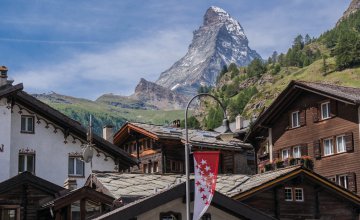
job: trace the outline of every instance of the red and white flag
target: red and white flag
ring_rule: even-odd
[[[199,220],[202,216],[207,210],[210,205],[212,199],[215,192],[217,176],[218,172],[219,154],[221,152],[213,151],[200,151],[198,152],[194,152],[194,157],[195,191],[194,205],[193,220]]]

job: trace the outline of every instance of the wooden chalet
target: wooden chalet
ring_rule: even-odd
[[[24,172],[18,175],[0,183],[0,220],[18,220],[22,219],[31,220],[47,220],[51,219],[60,220],[81,220],[90,219],[109,211],[113,206],[114,198],[107,195],[96,191],[86,186],[78,189],[72,190],[64,188],[34,175],[30,172]]]
[[[348,190],[338,185],[324,177],[300,166],[292,166],[251,176],[247,181],[242,182],[230,192],[226,195],[232,198],[272,216],[277,219],[331,219],[352,220],[359,219],[360,209],[360,197]]]
[[[279,167],[306,162],[318,173],[346,188],[355,193],[360,194],[360,159],[359,131],[360,121],[360,88],[354,88],[320,83],[297,81],[292,81],[286,88],[273,102],[266,111],[262,113],[252,126],[250,131],[247,135],[246,140],[252,143],[256,150],[258,168],[258,172],[262,172]]]
[[[131,203],[96,218],[98,220],[102,219],[110,220],[114,219],[133,220],[147,220],[151,219],[170,220],[168,219],[177,220],[186,219],[186,209],[184,201],[185,193],[185,183],[181,183],[158,193]],[[274,219],[274,218],[260,211],[245,204],[232,199],[216,191],[215,192],[213,199],[209,208],[205,214],[204,214],[202,219],[210,220],[233,220],[246,219],[261,220]],[[193,193],[194,183],[192,180],[191,185],[191,193]]]
[[[185,145],[184,129],[177,127],[170,127],[139,123],[127,122],[114,136],[114,144],[118,146],[125,151],[138,158],[141,166],[128,169],[132,172],[149,173],[185,173],[184,166],[184,143]],[[189,141],[192,146],[192,151],[201,150],[219,150],[221,153],[219,173],[239,173],[248,174],[253,173],[255,168],[254,153],[252,146],[236,139],[227,142],[217,138],[220,133],[214,132],[189,129]],[[193,169],[192,165],[189,166]]]

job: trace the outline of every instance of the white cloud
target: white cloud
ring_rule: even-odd
[[[192,37],[188,30],[175,29],[159,31],[149,36],[142,38],[135,38],[125,42],[120,42],[104,49],[89,53],[74,54],[69,59],[54,65],[46,66],[48,65],[34,67],[30,70],[15,72],[13,75],[17,82],[23,82],[26,89],[31,92],[41,92],[54,91],[79,97],[94,98],[99,94],[107,92],[126,94],[132,93],[137,83],[141,77],[151,80],[156,80],[160,73],[169,67],[186,53],[187,46],[190,42]]]

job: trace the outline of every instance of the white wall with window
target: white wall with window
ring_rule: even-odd
[[[38,176],[54,183],[62,186],[64,182],[69,176],[69,171],[75,168],[74,172],[78,187],[85,183],[87,177],[91,171],[89,163],[84,164],[83,175],[78,175],[79,166],[69,167],[69,154],[74,154],[81,155],[82,149],[82,142],[78,139],[73,140],[73,136],[68,136],[66,140],[62,131],[57,125],[46,119],[46,116],[39,117],[30,110],[25,109],[16,104],[10,109],[6,99],[0,99],[0,145],[4,144],[4,151],[0,153],[0,182],[12,177],[23,171],[27,170],[33,172]],[[114,160],[104,153],[95,151],[93,159],[93,169],[103,171],[113,171],[116,167]],[[26,152],[36,152],[36,154],[26,154]]]

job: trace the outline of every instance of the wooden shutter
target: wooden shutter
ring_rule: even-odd
[[[351,132],[347,132],[346,134],[345,132],[345,137],[346,151],[349,152],[353,151],[354,150],[353,137],[353,133]]]
[[[300,126],[305,126],[306,124],[306,110],[305,109],[299,112],[299,118]]]
[[[348,188],[350,191],[355,193],[356,191],[356,176],[354,172],[351,172],[347,174],[348,180]]]
[[[280,151],[274,151],[273,154],[273,159],[280,158]]]
[[[320,106],[315,106],[317,107],[313,107],[312,110],[313,122],[318,122],[320,118],[319,107]]]
[[[308,149],[307,144],[302,144],[300,148],[301,148],[301,156],[305,156],[308,155]]]
[[[333,100],[331,100],[330,103],[330,116],[333,117],[337,115],[337,101]]]
[[[321,149],[320,140],[316,140],[316,142],[315,140],[313,144],[314,152],[314,156],[316,159],[320,159],[321,157]]]
[[[292,112],[290,112],[292,111],[288,112],[288,124],[285,128],[285,130],[290,130],[288,129],[292,128]]]

